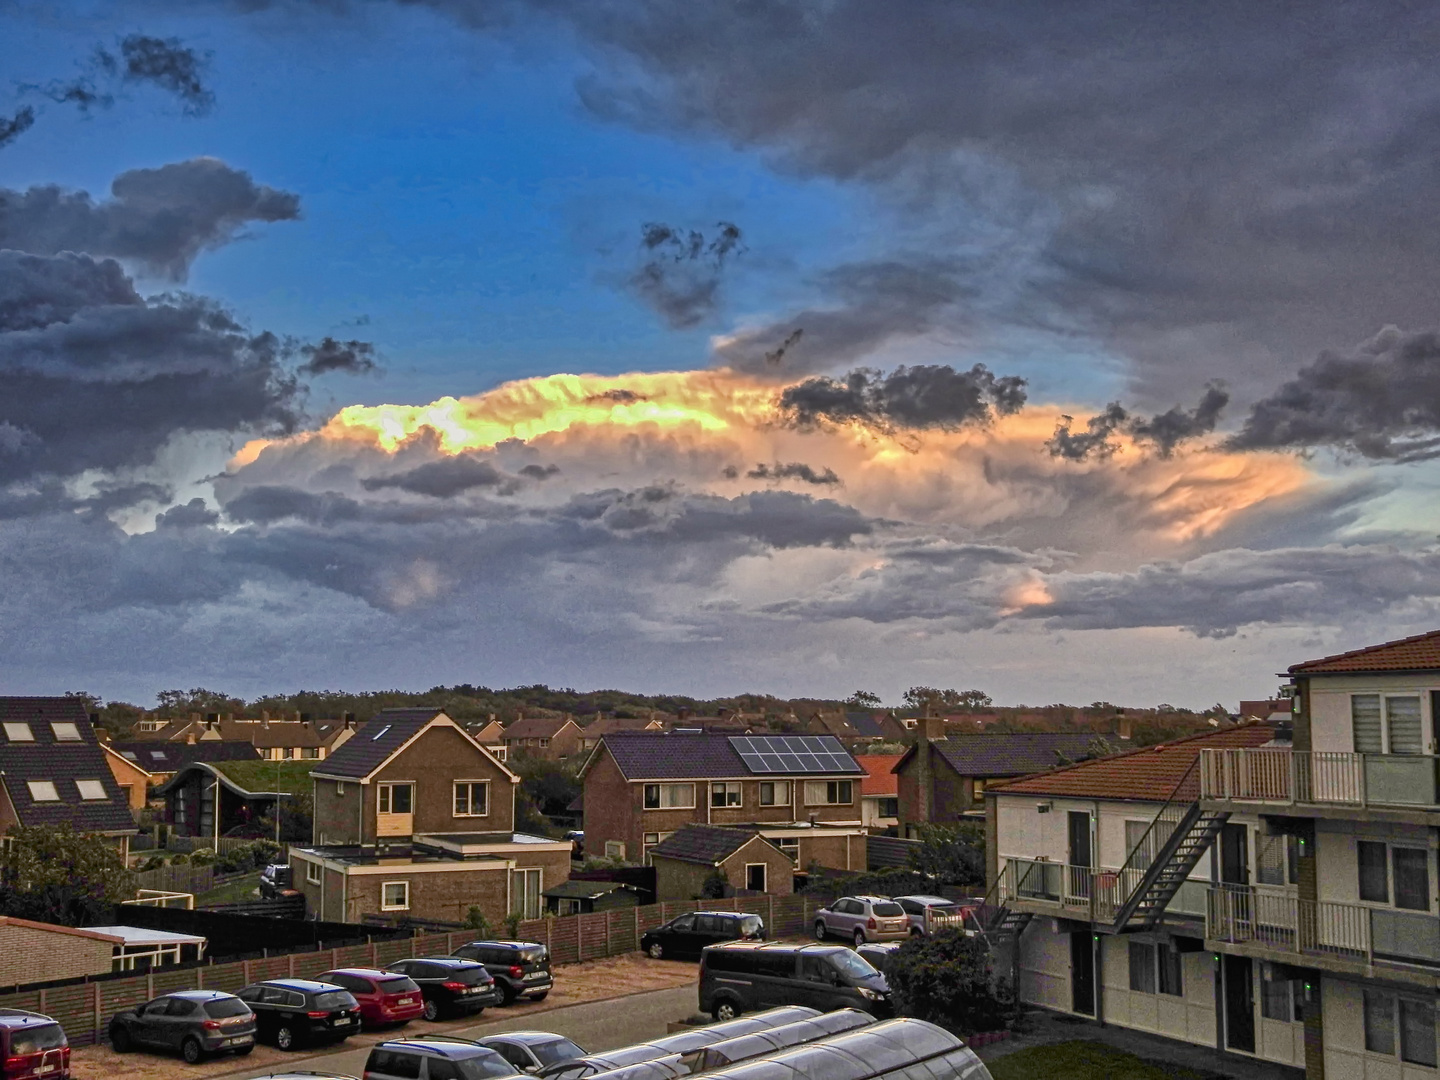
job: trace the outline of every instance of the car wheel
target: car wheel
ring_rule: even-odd
[[[713,1018],[718,1022],[726,1022],[734,1019],[739,1015],[740,1011],[733,1001],[723,1000],[716,1003],[712,1011]]]
[[[295,1035],[293,1029],[285,1023],[276,1028],[275,1035],[275,1045],[282,1050],[289,1050],[293,1048],[295,1044]]]
[[[549,990],[532,995],[532,1000],[537,1002],[545,999],[548,996]]]
[[[440,1015],[440,1011],[438,1003],[433,998],[425,998],[423,1005],[423,1015],[425,1020],[432,1022],[438,1021]]]
[[[861,929],[857,928],[854,933],[854,943],[857,948],[865,944],[866,942],[866,937],[864,931]]]
[[[663,958],[663,946],[658,942],[654,942],[648,947],[647,952],[648,956],[653,959],[658,960]]]
[[[129,1032],[125,1027],[117,1025],[111,1028],[109,1034],[109,1040],[114,1051],[122,1054],[127,1053],[134,1049],[133,1040]]]
[[[919,937],[923,936],[923,932],[920,928],[916,927],[912,927],[910,930],[910,937]]]
[[[197,1064],[203,1061],[205,1057],[205,1051],[200,1041],[193,1036],[187,1036],[181,1044],[181,1051],[183,1059],[190,1064]]]
[[[817,919],[814,925],[814,936],[817,941],[825,941],[827,938],[827,933],[826,926],[823,920]]]
[[[512,1005],[515,1001],[517,997],[515,989],[508,984],[502,984],[501,990],[502,992],[502,1004],[506,1006]]]

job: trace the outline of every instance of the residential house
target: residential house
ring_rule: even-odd
[[[1238,715],[1240,719],[1256,719],[1274,722],[1285,722],[1291,720],[1292,708],[1292,700],[1283,698],[1264,700],[1243,700],[1239,702]]]
[[[112,753],[148,773],[151,785],[158,786],[168,782],[182,767],[193,762],[261,761],[260,753],[251,743],[240,741],[234,742],[210,741],[190,743],[180,742],[158,742],[146,740],[127,740],[104,744]]]
[[[689,824],[751,827],[793,858],[801,870],[813,864],[835,869],[862,869],[866,866],[865,829],[861,823],[861,783],[866,773],[833,736],[677,733],[618,733],[603,737],[581,769],[587,852],[643,863],[666,836]]]
[[[916,743],[897,762],[899,816],[905,836],[914,836],[925,823],[952,823],[970,814],[978,819],[984,810],[984,791],[991,783],[1045,770],[1088,757],[1095,734],[1042,732],[986,733],[944,736],[944,720],[927,716],[919,720]]]
[[[78,831],[111,838],[123,856],[128,857],[129,839],[137,832],[126,796],[119,787],[105,757],[82,699],[66,697],[0,697],[0,835],[15,826],[68,826]]]
[[[507,760],[508,752],[504,740],[504,728],[492,713],[487,722],[477,727],[469,728],[472,738],[483,746],[499,761],[503,762]]]
[[[137,762],[120,754],[109,744],[101,741],[100,745],[107,765],[133,815],[144,809],[147,804],[149,787],[157,781],[154,775],[140,766]]]
[[[619,717],[613,716],[598,716],[582,729],[581,750],[588,754],[604,736],[617,733],[634,732],[645,732],[658,733],[666,730],[662,720],[651,717]]]
[[[583,730],[572,716],[563,715],[540,717],[521,717],[505,727],[503,737],[508,754],[511,758],[517,753],[554,760],[565,760],[581,751]]]
[[[856,760],[866,773],[861,785],[861,823],[868,831],[876,833],[894,833],[899,826],[898,775],[892,770],[900,761],[903,755],[856,755]]]
[[[635,907],[639,905],[639,889],[619,881],[580,880],[573,878],[543,890],[547,912],[562,916],[577,914],[590,914],[596,912]]]
[[[297,887],[304,891],[311,911],[326,920],[357,922],[367,915],[460,922],[474,905],[495,925],[514,911],[533,919],[543,912],[543,890],[568,879],[572,843],[514,832],[514,800],[520,778],[440,709],[401,709],[382,710],[352,739],[313,769],[314,839],[310,847],[291,847]]]
[[[648,851],[650,861],[656,871],[656,897],[662,901],[698,899],[702,896],[707,880],[717,873],[726,881],[726,896],[741,893],[766,893],[788,896],[793,890],[795,865],[790,856],[752,828],[699,825],[686,825],[667,836]]]
[[[193,714],[190,718],[172,720],[161,728],[144,733],[143,738],[131,741],[155,741],[181,744],[207,742],[248,743],[255,747],[261,757],[270,760],[322,760],[355,734],[356,722],[351,713],[342,718],[313,720],[307,714],[296,714],[295,719],[271,719],[267,712],[257,719],[211,714]]]
[[[319,763],[315,761],[270,761],[251,760],[193,761],[181,767],[169,781],[156,790],[156,796],[165,800],[165,819],[178,835],[219,838],[231,834],[232,829],[255,835],[261,819],[268,817],[273,822],[277,802],[282,820],[287,810],[287,803],[312,790],[311,772]],[[218,820],[215,812],[217,797],[219,808]]]
[[[909,733],[908,729],[888,712],[875,712],[852,710],[847,712],[835,711],[821,711],[814,714],[804,728],[809,733],[833,735],[849,745],[871,742],[884,741],[898,742],[904,740]]]
[[[0,987],[105,974],[111,971],[113,948],[124,943],[122,938],[92,931],[4,916],[0,916]]]

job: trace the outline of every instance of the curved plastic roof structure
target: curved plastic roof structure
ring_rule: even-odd
[[[903,1017],[863,1027],[707,1073],[711,1080],[992,1080],[986,1066],[960,1039],[934,1024]]]
[[[716,1043],[693,1052],[683,1060],[692,1072],[709,1071],[792,1047],[821,1040],[829,1036],[872,1025],[877,1021],[869,1014],[856,1009],[842,1009],[764,1031],[758,1031]]]

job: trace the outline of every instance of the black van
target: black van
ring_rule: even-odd
[[[699,1001],[701,1010],[723,1021],[744,1012],[784,1005],[805,1005],[825,1012],[845,1008],[857,1008],[881,1017],[892,1015],[889,986],[877,970],[847,947],[751,942],[733,942],[705,948],[701,955]]]
[[[764,921],[759,915],[740,912],[715,912],[699,911],[681,915],[660,926],[646,932],[641,938],[641,950],[653,959],[698,960],[703,947],[733,940],[763,940],[766,936]]]

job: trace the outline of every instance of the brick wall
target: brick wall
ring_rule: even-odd
[[[632,861],[640,862],[642,831],[638,826],[640,791],[630,787],[607,750],[599,756],[586,775],[583,790],[584,824],[586,836],[586,853],[598,856],[604,856],[606,840],[626,843],[626,858]]]
[[[366,808],[367,829],[373,834],[376,810],[374,794],[377,782],[415,781],[414,833],[455,832],[508,832],[514,829],[514,786],[496,764],[456,730],[448,727],[436,727],[429,730],[406,750],[392,758],[376,775],[368,790],[370,794]],[[483,817],[455,817],[453,783],[460,780],[489,781],[488,814]]]
[[[789,895],[793,893],[793,880],[795,868],[790,858],[767,843],[757,843],[751,842],[720,865],[721,869],[733,887],[740,889],[747,889],[747,864],[766,863],[766,892],[776,895]]]
[[[8,923],[0,924],[0,986],[55,980],[107,973],[111,970],[113,943],[75,934]]]
[[[366,788],[357,781],[340,782],[316,778],[314,784],[313,842],[319,844],[357,844],[363,842],[359,832],[361,825],[360,801]],[[374,835],[373,812],[369,819],[367,836],[373,841]],[[338,793],[343,786],[343,794]]]

